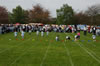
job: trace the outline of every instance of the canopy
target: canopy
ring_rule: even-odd
[[[16,23],[15,25],[20,25],[20,23]]]

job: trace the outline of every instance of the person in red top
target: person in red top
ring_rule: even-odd
[[[77,33],[78,39],[80,39],[80,32]]]
[[[91,26],[89,26],[88,29],[88,33],[90,33]]]
[[[76,36],[75,34],[75,41],[79,40],[80,38],[80,32],[78,32]]]

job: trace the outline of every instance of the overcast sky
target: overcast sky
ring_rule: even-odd
[[[59,9],[62,5],[67,3],[68,5],[72,6],[72,8],[76,11],[86,10],[89,6],[96,4],[100,4],[100,0],[0,0],[0,5],[3,6],[4,6],[10,11],[18,5],[20,5],[25,9],[31,9],[32,7],[32,5],[41,4],[43,8],[44,6],[46,10],[47,9],[51,12],[51,16],[56,17],[56,9]]]

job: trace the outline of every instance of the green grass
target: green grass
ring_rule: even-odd
[[[55,33],[51,32],[48,37],[45,35],[44,37],[38,36],[37,37],[35,33],[32,33],[30,36],[27,32],[25,35],[25,39],[23,41],[22,39],[20,35],[22,35],[19,33],[17,38],[19,39],[17,40],[15,39],[13,35],[13,33],[6,34],[2,35],[0,35],[0,66],[100,66],[100,37],[97,37],[98,42],[93,42],[92,39],[91,34],[89,34],[86,36],[83,35],[83,32],[81,32],[81,39],[79,41],[75,42],[71,41],[74,40],[74,35],[76,34],[70,33]],[[65,36],[67,35],[71,36],[72,40],[68,41],[65,41]],[[60,41],[55,41],[56,34],[57,35],[61,36],[60,37]],[[91,40],[91,42],[88,42],[88,40]],[[83,42],[81,41],[84,40]],[[10,39],[12,40],[9,40]]]

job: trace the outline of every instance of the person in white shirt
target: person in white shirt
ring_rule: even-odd
[[[22,38],[23,40],[24,38],[24,34],[26,33],[22,30],[21,34]]]
[[[90,28],[90,33],[92,33],[92,28]]]
[[[41,36],[43,37],[44,36],[44,32],[42,30],[41,32]]]
[[[87,33],[87,29],[88,28],[84,27],[84,34],[86,37]]]
[[[96,35],[96,27],[93,27],[92,32],[93,30],[93,35]]]
[[[72,33],[74,33],[74,28],[72,26]]]
[[[66,36],[66,40],[70,40],[71,39],[70,36]]]
[[[31,35],[31,31],[32,32],[30,28],[29,33],[29,35]]]
[[[47,37],[49,35],[49,31],[47,29]]]
[[[17,38],[17,34],[18,34],[16,30],[14,33],[15,38]]]
[[[39,35],[39,31],[37,29],[36,33],[37,37]]]
[[[96,41],[96,35],[92,35],[93,41]]]
[[[78,35],[75,35],[75,41],[79,40],[78,39]]]
[[[56,41],[59,41],[59,36],[56,36],[55,40],[56,38]]]

